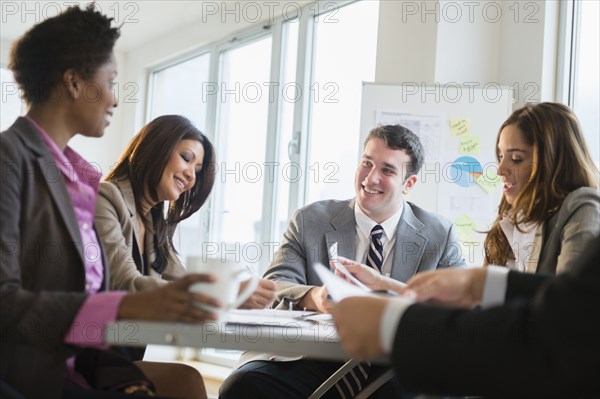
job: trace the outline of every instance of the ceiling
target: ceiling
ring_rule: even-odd
[[[96,1],[95,7],[114,19],[115,24],[122,24],[121,36],[116,45],[116,50],[126,52],[143,44],[159,38],[167,33],[192,24],[201,24],[202,29],[209,30],[217,25],[231,25],[231,33],[250,23],[256,23],[267,20],[273,15],[280,15],[285,8],[289,14],[307,1],[280,1],[276,2],[260,1],[245,2],[239,1],[205,1],[191,0],[185,1],[147,0],[145,1]],[[17,38],[33,25],[66,9],[74,1],[50,1],[12,2],[2,1],[2,22],[0,30],[2,39],[11,41]],[[76,1],[83,7],[91,1]]]

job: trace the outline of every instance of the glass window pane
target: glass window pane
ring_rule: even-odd
[[[311,113],[307,176],[307,202],[330,198],[345,199],[355,195],[353,182],[360,148],[359,135],[362,81],[374,81],[375,75],[379,7],[379,1],[360,1],[333,11],[331,15],[325,14],[315,17],[315,36],[313,74],[311,85]]]
[[[152,73],[152,82],[151,107],[148,120],[149,121],[160,115],[175,114],[186,116],[198,128],[205,133],[206,121],[207,100],[202,97],[204,86],[209,78],[210,55],[206,53]],[[206,203],[200,210],[179,224],[174,235],[174,244],[179,253],[180,258],[184,263],[188,255],[199,255],[199,243],[204,239],[206,230],[204,223],[208,218],[208,207]]]
[[[293,130],[294,108],[297,102],[302,99],[298,96],[299,90],[295,80],[296,74],[299,21],[295,19],[284,23],[283,27],[282,70],[279,93],[281,94],[280,103],[278,136],[280,145],[278,158],[279,162],[275,179],[276,189],[275,229],[270,237],[275,240],[280,240],[287,226],[289,218],[289,199],[291,178],[283,174],[291,162],[288,151],[288,146],[293,137]]]
[[[160,115],[175,114],[182,115],[190,119],[195,126],[204,132],[206,125],[206,112],[207,100],[203,98],[204,88],[209,78],[210,55],[207,53],[158,71],[153,73],[151,110],[149,121]]]
[[[600,128],[600,116],[598,112],[600,108],[600,61],[600,30],[598,19],[600,12],[600,2],[594,1],[583,1],[578,3],[580,8],[579,31],[579,41],[577,51],[578,58],[575,63],[574,80],[574,95],[573,108],[580,121],[590,151],[597,165],[600,163],[600,136],[598,132]]]
[[[19,92],[18,86],[13,77],[12,73],[9,69],[2,67],[0,70],[0,75],[2,99],[0,105],[0,131],[3,131],[10,127],[17,118],[23,114],[24,108]]]
[[[248,44],[223,52],[220,59],[221,77],[219,84],[218,115],[216,136],[217,154],[216,196],[214,198],[214,222],[211,226],[211,236],[219,247],[201,251],[209,255],[216,250],[220,254],[227,252],[242,257],[242,261],[256,268],[263,251],[268,249],[261,247],[261,224],[263,204],[263,184],[265,180],[265,156],[269,99],[268,88],[264,83],[269,82],[271,58],[271,36],[267,36]]]

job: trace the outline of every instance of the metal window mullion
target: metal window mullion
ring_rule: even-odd
[[[577,74],[577,63],[579,62],[580,46],[581,10],[581,6],[578,1],[574,1],[572,7],[571,38],[569,74],[569,81],[568,104],[573,110],[576,106],[575,101],[575,94]]]
[[[267,130],[267,134],[265,146],[265,165],[263,165],[263,200],[261,242],[274,241],[273,232],[275,231],[276,197],[278,182],[278,176],[273,176],[273,179],[268,178],[271,176],[267,172],[272,169],[267,167],[267,162],[278,162],[279,135],[278,134],[280,103],[281,99],[279,86],[276,86],[275,90],[271,90],[271,86],[269,83],[266,88],[268,99]],[[283,31],[281,22],[271,26],[271,36],[272,40],[270,73],[269,75],[270,83],[280,82],[282,66],[282,45],[283,41],[282,36]],[[260,266],[264,270],[268,265],[266,261],[271,257],[261,257]]]
[[[312,14],[308,13],[303,13],[299,22],[298,39],[297,64],[296,69],[296,82],[302,90],[301,101],[297,101],[294,108],[293,126],[294,138],[300,138],[300,145],[297,150],[290,158],[290,162],[298,164],[302,173],[302,177],[296,181],[290,182],[290,188],[288,210],[288,218],[291,218],[292,214],[305,203],[306,192],[307,152],[308,130],[310,118],[310,98],[311,96],[310,87],[312,76],[312,67],[314,18]]]
[[[206,132],[205,132],[215,147],[214,149],[217,154],[218,151],[216,133],[217,116],[218,108],[217,106],[218,96],[212,95],[207,98]],[[215,226],[215,198],[219,189],[213,188],[213,192],[207,204],[207,212],[203,217],[201,223],[203,227],[203,237],[214,240],[215,236],[212,233],[212,226]],[[220,62],[218,49],[216,43],[210,46],[209,78],[208,83],[212,82],[218,85],[219,73],[219,66]],[[217,173],[218,157],[216,160],[217,165],[213,166],[214,173]],[[215,179],[215,186],[221,186],[217,181],[218,173]]]

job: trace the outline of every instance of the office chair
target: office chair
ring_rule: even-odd
[[[319,399],[341,379],[347,373],[361,361],[350,359],[315,390],[308,399]],[[369,397],[394,376],[394,371],[390,368],[367,386],[357,395],[356,394],[355,399],[365,399]]]

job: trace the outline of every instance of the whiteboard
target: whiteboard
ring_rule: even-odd
[[[401,85],[368,83],[364,81],[362,89],[361,128],[361,143],[373,127],[400,118],[402,124],[420,136],[426,149],[424,166],[418,175],[417,183],[406,198],[421,207],[441,214],[457,224],[460,234],[464,256],[469,264],[482,265],[484,233],[495,219],[502,192],[499,182],[490,187],[477,179],[482,173],[492,176],[497,169],[495,154],[495,141],[500,126],[512,112],[513,96],[511,88],[492,85],[485,87],[463,86],[449,84],[428,86],[410,83]],[[471,126],[467,131],[461,130],[458,119]],[[467,165],[463,172],[459,169],[458,164]],[[455,124],[455,129],[451,129],[451,122]],[[471,225],[474,229],[465,228]]]

